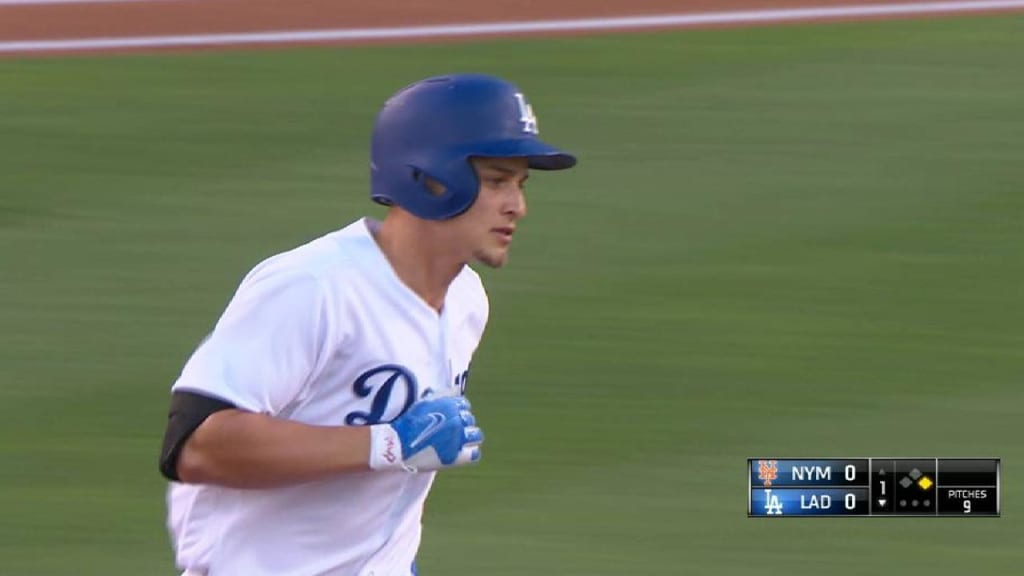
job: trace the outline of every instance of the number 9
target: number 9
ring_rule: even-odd
[[[969,514],[971,511],[971,501],[969,500],[964,500],[963,504],[964,512],[965,514]]]

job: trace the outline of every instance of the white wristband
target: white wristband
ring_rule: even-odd
[[[370,425],[370,447],[369,466],[371,470],[384,470],[407,469],[403,461],[401,443],[397,431],[389,424]]]

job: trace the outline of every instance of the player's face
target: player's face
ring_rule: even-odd
[[[518,221],[526,215],[524,185],[529,175],[527,159],[522,158],[474,158],[472,162],[480,183],[477,199],[467,211],[454,219],[467,248],[471,251],[472,259],[494,268],[503,266],[508,261],[508,252]]]

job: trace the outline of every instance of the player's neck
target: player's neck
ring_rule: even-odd
[[[430,306],[438,312],[442,309],[449,285],[463,268],[464,264],[448,252],[439,249],[439,245],[424,238],[424,233],[414,220],[401,216],[395,217],[390,213],[373,233],[375,240],[400,280]]]

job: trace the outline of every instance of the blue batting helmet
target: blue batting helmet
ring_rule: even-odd
[[[568,169],[576,164],[575,157],[539,140],[537,120],[530,105],[519,88],[500,78],[479,74],[455,74],[424,79],[400,90],[387,101],[377,116],[372,135],[371,158],[371,199],[383,205],[396,205],[421,218],[439,220],[454,217],[468,209],[476,198],[480,184],[470,161],[470,157],[525,157],[531,169],[546,170]],[[426,184],[427,178],[442,184],[444,191],[439,194],[431,191]]]

